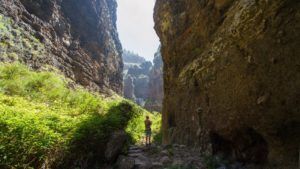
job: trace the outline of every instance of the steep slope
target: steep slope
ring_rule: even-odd
[[[118,38],[116,27],[116,9],[117,5],[115,0],[80,0],[75,2],[71,0],[66,0],[62,1],[58,0],[16,0],[12,1],[8,0],[1,0],[0,7],[0,13],[13,20],[9,22],[11,26],[7,28],[9,32],[13,32],[12,36],[2,36],[0,48],[2,53],[1,60],[4,61],[21,60],[34,68],[39,68],[44,64],[52,65],[58,68],[68,76],[80,84],[91,89],[101,91],[111,89],[118,93],[122,93],[122,70],[123,66],[121,56],[122,48]],[[30,48],[38,48],[34,46],[27,45],[26,40],[18,39],[18,34],[26,34],[23,36],[33,36],[45,47],[42,52],[34,53],[26,49]],[[4,54],[9,54],[15,56],[19,56],[19,58],[13,57],[2,58]],[[14,32],[11,30],[22,30]]]
[[[157,0],[155,10],[156,30],[162,42],[162,54],[164,62],[164,75],[165,94],[163,114],[163,131],[165,143],[183,143],[193,146],[197,146],[214,153],[221,153],[240,161],[246,162],[263,163],[267,162],[282,168],[296,168],[299,154],[300,130],[300,60],[299,56],[300,52],[300,2],[292,0],[192,0],[188,1],[170,0]]]
[[[133,138],[137,135],[141,135],[142,131],[135,129],[136,124],[142,125],[143,123],[138,119],[143,119],[146,112],[135,105],[126,101],[122,98],[116,95],[109,98],[88,91],[79,86],[69,88],[67,84],[70,80],[57,73],[46,71],[33,71],[21,64],[17,63],[1,63],[0,66],[0,161],[0,169],[21,168],[43,168],[47,169],[78,168],[86,169],[103,168],[102,165],[114,162],[128,139],[126,139],[125,129],[129,136]],[[113,147],[109,146],[110,142],[114,143]],[[117,137],[110,138],[116,133]]]

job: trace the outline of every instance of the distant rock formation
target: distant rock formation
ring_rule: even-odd
[[[154,64],[149,73],[148,93],[147,100],[145,106],[145,107],[147,110],[160,112],[162,111],[163,93],[163,63],[160,50],[160,46],[157,52],[156,52],[154,57],[153,64]]]
[[[290,0],[195,0],[183,1],[157,0],[155,10],[155,28],[162,44],[162,54],[164,62],[164,88],[165,93],[163,111],[163,139],[165,144],[174,143],[185,144],[202,148],[205,151],[231,158],[246,163],[266,163],[273,167],[265,168],[287,168],[292,169],[297,168],[299,158],[300,128],[300,12],[300,1]]]
[[[0,7],[0,13],[6,17],[12,19],[12,25],[5,28],[8,33],[13,32],[12,36],[7,36],[3,30],[4,35],[1,38],[1,44],[9,43],[11,45],[0,45],[1,56],[1,60],[19,60],[34,68],[38,68],[45,64],[51,65],[59,69],[68,77],[74,80],[78,83],[93,90],[101,91],[112,90],[121,94],[122,90],[122,73],[123,65],[121,57],[122,48],[118,36],[116,25],[116,10],[117,4],[115,0],[80,0],[76,1],[70,0],[1,0]],[[42,52],[38,51],[39,45],[32,45],[31,41],[34,42],[40,42],[44,47]],[[11,56],[7,59],[3,58],[5,53]],[[36,37],[28,41],[30,36]],[[29,50],[31,48],[37,50]]]
[[[151,111],[160,111],[161,109],[163,92],[162,91],[162,63],[161,56],[159,50],[155,55],[153,66],[151,62],[147,61],[142,57],[138,55],[131,52],[125,50],[123,53],[124,69],[124,97],[134,101],[140,105]]]
[[[147,61],[142,57],[132,52],[124,50],[123,54],[124,68],[123,72],[124,76],[124,89],[123,94],[124,92],[124,97],[134,101],[135,102],[142,106],[144,106],[147,98],[148,91],[149,73],[152,66],[151,62]]]
[[[133,77],[132,79],[131,75],[127,75],[129,76],[124,77],[124,97],[131,100],[135,101],[136,100],[134,89]]]
[[[126,65],[126,63],[131,63],[140,64],[146,61],[145,58],[142,57],[137,54],[134,53],[125,49],[123,51],[123,56],[122,54],[123,60],[123,61]]]

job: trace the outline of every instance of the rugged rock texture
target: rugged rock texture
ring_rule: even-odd
[[[123,90],[124,96],[125,98],[135,101],[136,98],[134,92],[134,87],[135,87],[133,82],[133,78],[129,75],[125,77],[124,80],[124,92]]]
[[[171,0],[157,0],[155,10],[156,30],[162,42],[162,54],[164,62],[164,77],[165,93],[163,115],[163,127],[164,143],[178,142],[194,146],[199,146],[206,150],[210,150],[214,153],[222,153],[237,160],[245,162],[268,163],[275,168],[295,168],[299,157],[300,129],[300,46],[300,1],[290,0],[191,0],[187,1]]]
[[[105,155],[106,160],[111,163],[115,162],[118,157],[122,152],[125,146],[128,142],[128,136],[125,131],[121,130],[122,131],[117,131],[113,133],[106,146]]]
[[[161,49],[160,46],[158,50],[155,54],[153,62],[153,66],[150,71],[149,75],[148,92],[147,101],[145,105],[146,110],[155,111],[161,112],[162,111],[163,93],[163,64],[160,49]]]
[[[143,106],[145,105],[145,101],[146,101],[148,97],[148,93],[149,73],[152,66],[152,63],[146,61],[141,64],[137,65],[131,65],[128,69],[127,73],[124,76],[124,95],[125,97],[134,101],[140,105]],[[132,79],[132,86],[133,90],[130,90],[131,88],[130,80],[128,79]]]
[[[43,59],[35,59],[36,53],[29,52],[23,53],[24,49],[17,46],[9,45],[1,45],[1,51],[13,53],[13,56],[20,56],[17,58],[35,68],[39,68],[43,64],[47,64],[52,65],[64,72],[66,75],[85,87],[100,91],[111,89],[118,93],[122,93],[122,71],[123,65],[121,57],[122,48],[118,38],[116,27],[116,7],[117,5],[115,0],[79,0],[75,2],[71,0],[1,0],[0,7],[0,13],[13,19],[13,27],[21,29],[22,34],[32,35],[46,47],[43,51]],[[10,37],[6,38],[1,37],[1,43],[6,43]],[[11,38],[17,39],[15,36]]]
[[[148,73],[149,70],[143,70],[147,72],[145,73],[143,74],[141,67],[141,65],[145,62],[146,62],[145,58],[142,57],[130,51],[124,50],[122,56],[124,64],[123,75],[123,84],[124,88],[123,93],[125,98],[129,99],[135,102],[139,101],[137,100],[142,100],[143,102],[144,98],[137,98],[135,93],[136,91],[137,86],[136,85],[136,79],[138,79],[140,75],[143,75],[143,77],[146,77]],[[147,85],[147,81],[149,79],[144,79],[147,80],[142,83]],[[142,90],[146,90],[146,88],[142,88]]]
[[[124,63],[124,68],[123,72],[124,76],[124,89],[123,94],[124,92],[124,97],[134,101],[135,102],[144,107],[148,94],[149,73],[152,66],[151,62],[147,61],[142,57],[137,54],[134,53],[126,50],[124,50],[122,55]]]
[[[124,97],[134,101],[140,105],[145,107],[148,110],[161,112],[162,107],[163,89],[163,77],[162,68],[163,64],[160,52],[160,47],[154,56],[153,66],[151,62],[147,61],[142,57],[129,51],[124,50],[122,57],[124,62],[124,68],[123,72],[124,76]]]
[[[143,64],[141,63],[146,62],[145,58],[142,57],[137,54],[134,53],[130,51],[124,49],[123,52],[122,56],[124,64],[124,70],[128,69],[131,65],[136,64]]]

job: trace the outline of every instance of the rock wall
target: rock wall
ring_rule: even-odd
[[[124,85],[124,89],[123,93],[125,98],[132,100],[146,109],[150,111],[154,111],[161,112],[162,108],[163,88],[163,74],[162,67],[163,69],[163,64],[160,52],[160,46],[154,56],[153,64],[137,54],[124,50],[123,54],[124,68],[123,72],[124,76],[124,80],[123,81]]]
[[[153,66],[150,71],[149,74],[148,93],[147,100],[145,106],[145,107],[147,110],[160,112],[162,111],[163,93],[163,63],[160,50],[161,48],[159,47],[158,51],[155,53],[153,62]]]
[[[76,82],[91,89],[101,91],[106,91],[111,89],[118,93],[122,93],[122,73],[123,65],[121,57],[122,48],[118,38],[116,27],[116,11],[117,5],[115,0],[79,0],[77,1],[67,0],[1,0],[0,7],[0,13],[12,19],[12,28],[22,29],[21,34],[31,35],[44,45],[45,49],[41,56],[34,56],[42,53],[24,52],[24,49],[31,47],[27,45],[21,48],[16,45],[0,45],[1,53],[13,53],[18,59],[10,57],[6,60],[20,60],[35,68],[39,68],[45,64],[53,66],[59,69]],[[5,44],[10,37],[2,37],[1,43]],[[24,40],[19,45],[27,44]],[[11,39],[18,39],[17,35]],[[2,55],[1,60],[5,60]]]
[[[148,93],[149,73],[152,66],[152,63],[148,61],[144,61],[146,62],[138,63],[129,63],[124,62],[127,69],[124,69],[124,91],[123,91],[125,98],[132,100],[141,106],[144,106],[146,101],[148,97]]]
[[[131,65],[136,64],[141,64],[146,61],[145,58],[144,58],[133,52],[129,51],[125,49],[124,48],[122,56],[124,64],[124,70],[128,69]],[[127,63],[127,68],[126,66]]]
[[[200,147],[215,154],[221,153],[238,161],[256,163],[268,163],[274,167],[285,168],[296,168],[299,156],[300,130],[300,12],[300,1],[290,0],[191,0],[187,1],[173,0],[157,0],[155,10],[155,28],[162,42],[162,53],[164,64],[164,85],[165,93],[163,113],[163,137],[164,143],[182,143],[192,146]]]

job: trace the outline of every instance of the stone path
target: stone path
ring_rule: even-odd
[[[196,151],[189,150],[189,149],[182,145],[174,145],[170,146],[153,146],[149,147],[135,146],[130,146],[128,152],[126,156],[123,155],[119,157],[117,164],[119,169],[204,169],[203,163],[199,153]]]
[[[121,155],[118,159],[117,163],[115,167],[119,169],[208,169],[212,168],[217,169],[275,169],[273,168],[266,168],[261,166],[251,165],[244,166],[240,163],[236,163],[230,164],[222,160],[222,159],[215,156],[213,162],[208,163],[207,159],[201,157],[200,152],[194,149],[190,149],[183,145],[173,144],[175,145],[163,146],[150,146],[152,147],[138,146],[134,145],[130,146],[126,155]],[[223,164],[227,163],[227,165]]]

